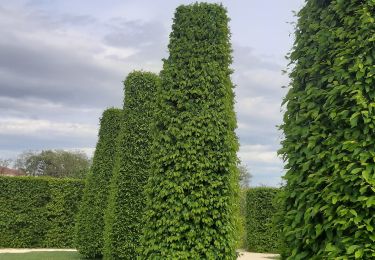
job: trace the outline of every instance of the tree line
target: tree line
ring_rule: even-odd
[[[41,151],[25,151],[18,155],[16,159],[0,159],[0,166],[5,167],[12,167],[23,172],[27,176],[32,176],[36,177],[41,176],[46,176],[58,178],[74,178],[83,179],[89,170],[91,163],[91,159],[84,152],[80,151],[50,150],[43,150]]]

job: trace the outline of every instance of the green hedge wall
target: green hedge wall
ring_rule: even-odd
[[[230,78],[231,48],[227,11],[219,4],[196,3],[178,7],[175,14],[169,46],[169,57],[165,60],[161,74],[161,83],[156,110],[156,138],[153,143],[152,174],[146,188],[148,198],[145,227],[142,239],[142,258],[147,259],[235,259],[236,227],[235,219],[237,212],[234,207],[239,205],[234,196],[238,194],[238,184],[237,157],[238,143],[235,135],[236,119],[233,107],[234,100],[233,85]]]
[[[124,109],[124,116],[118,140],[118,149],[117,153],[111,181],[107,210],[105,214],[104,247],[104,257],[107,259],[136,259],[139,246],[139,238],[143,225],[141,221],[144,214],[145,202],[144,187],[151,172],[151,154],[152,130],[154,122],[155,96],[159,82],[159,77],[155,74],[148,72],[144,72],[134,71],[128,75],[124,83],[125,88]]]
[[[374,152],[375,140],[374,136],[375,122],[375,37],[375,0],[308,0],[299,14],[294,47],[290,56],[292,69],[290,74],[291,80],[289,91],[284,101],[286,108],[282,128],[285,138],[282,143],[281,153],[286,161],[286,184],[284,196],[284,228],[283,232],[288,249],[287,254],[288,259],[375,259],[375,173]]]
[[[116,141],[120,130],[121,123],[123,119],[122,109],[110,108],[104,111],[100,121],[99,137],[93,159],[93,163],[89,173],[86,178],[86,184],[82,201],[77,219],[76,232],[76,243],[78,251],[84,256],[93,258],[103,255],[103,250],[104,214],[107,204],[109,189],[109,185],[112,174],[117,147]]]
[[[271,253],[278,253],[280,249],[279,242],[280,242],[279,237],[280,230],[276,230],[274,217],[275,217],[278,209],[275,205],[275,200],[280,190],[279,188],[263,187],[258,187],[254,188],[249,188],[246,192],[246,234],[247,232],[246,246],[247,250],[252,252]]]
[[[65,179],[58,179],[39,177],[0,177],[0,247],[17,248],[53,247],[62,248],[73,248],[75,218],[82,195],[84,184],[81,180]]]

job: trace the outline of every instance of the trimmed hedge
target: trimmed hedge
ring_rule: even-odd
[[[129,74],[125,81],[124,118],[118,141],[118,151],[112,177],[108,202],[108,208],[105,214],[104,249],[104,255],[106,259],[136,259],[139,246],[139,238],[143,224],[141,220],[144,214],[145,202],[144,187],[151,172],[150,164],[152,136],[151,134],[154,121],[155,95],[159,81],[158,76],[152,73],[135,71]]]
[[[275,200],[280,190],[279,188],[263,187],[258,187],[254,188],[249,188],[246,192],[246,231],[247,235],[246,246],[247,250],[252,252],[269,253],[279,253],[280,248],[279,237],[280,230],[275,227],[274,218],[276,216],[278,208],[275,205]]]
[[[237,214],[237,231],[236,235],[237,239],[236,246],[237,249],[245,249],[247,246],[247,241],[246,220],[246,196],[247,188],[241,188],[239,194],[239,206]]]
[[[284,101],[286,108],[282,128],[285,138],[280,151],[287,163],[285,179],[287,182],[284,195],[284,231],[285,241],[288,246],[287,259],[375,259],[375,173],[374,153],[375,105],[375,47],[374,43],[375,27],[374,17],[375,9],[375,0],[347,0],[325,1],[309,0],[299,14],[294,47],[290,57],[292,65],[290,89]]]
[[[84,185],[83,181],[74,179],[59,179],[39,177],[0,177],[0,247],[11,248],[29,248],[42,247],[73,248],[75,218],[82,195]]]
[[[117,147],[116,142],[117,137],[120,131],[120,127],[123,117],[121,109],[109,108],[104,111],[100,122],[99,137],[93,159],[93,163],[89,173],[86,179],[86,184],[82,201],[77,219],[76,234],[76,243],[78,251],[84,256],[90,258],[98,257],[103,255],[103,250],[104,212],[107,206],[110,180],[112,176],[115,155]]]
[[[234,199],[238,192],[238,181],[237,158],[238,142],[234,131],[236,127],[236,119],[233,107],[234,100],[233,85],[230,79],[231,71],[229,67],[232,61],[227,12],[223,7],[217,4],[197,3],[190,5],[177,7],[169,45],[169,57],[165,60],[161,76],[161,88],[158,93],[156,134],[153,146],[153,173],[146,188],[147,196],[147,208],[144,232],[142,239],[142,259],[236,259],[235,245],[236,241],[235,233],[237,228],[235,221],[237,214],[234,208],[239,203]]]

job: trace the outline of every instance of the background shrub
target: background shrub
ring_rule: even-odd
[[[55,247],[74,247],[73,242],[75,219],[79,202],[81,200],[84,183],[81,180],[26,177],[0,177],[0,247],[14,248]]]
[[[150,165],[152,134],[153,116],[155,105],[155,94],[159,80],[158,76],[152,73],[146,72],[132,72],[127,77],[124,83],[125,87],[124,110],[124,118],[118,141],[118,151],[112,177],[107,211],[105,216],[104,249],[104,255],[106,259],[136,259],[137,253],[136,251],[139,247],[139,236],[143,225],[141,221],[145,206],[144,186],[146,183],[150,174]]]
[[[236,215],[234,207],[239,205],[234,196],[238,193],[237,149],[238,143],[234,132],[236,121],[233,105],[234,100],[233,85],[230,80],[231,48],[226,10],[219,4],[196,3],[191,5],[177,7],[169,45],[169,57],[165,60],[161,76],[161,88],[158,94],[156,113],[157,120],[152,163],[153,171],[146,188],[148,198],[145,227],[142,239],[142,258],[147,259],[235,259],[236,228],[234,219]]]
[[[299,12],[295,43],[290,57],[292,65],[290,89],[284,101],[286,108],[282,128],[285,138],[280,152],[286,161],[286,184],[284,196],[284,228],[283,233],[288,247],[287,256],[291,259],[375,259],[375,238],[374,234],[375,222],[375,165],[374,161],[375,97],[374,79],[375,69],[375,47],[374,43],[375,27],[374,17],[375,9],[375,2],[370,0],[332,1],[309,0],[303,9]]]
[[[247,189],[245,188],[241,188],[239,194],[239,206],[237,214],[237,231],[236,235],[237,239],[236,246],[237,249],[246,249],[247,247],[247,242],[246,221],[246,193]]]
[[[103,255],[103,250],[104,212],[107,206],[110,178],[111,180],[117,146],[116,142],[120,129],[122,118],[123,120],[122,110],[113,108],[109,108],[103,112],[100,122],[99,137],[93,159],[93,163],[89,175],[87,176],[85,189],[77,220],[76,235],[76,244],[79,252],[86,257],[94,257]]]
[[[83,186],[84,186],[82,181],[78,182],[69,178],[65,182],[55,179],[49,179],[48,183],[50,194],[50,202],[46,205],[47,217],[47,230],[44,241],[45,247],[66,247],[64,248],[73,247],[72,241],[74,241],[75,235],[75,221],[82,195]]]
[[[277,208],[275,205],[275,199],[280,190],[279,188],[263,187],[258,187],[254,188],[248,188],[246,191],[246,231],[247,235],[246,246],[247,250],[252,252],[271,253],[279,253],[279,236],[280,230],[277,230],[274,224],[274,218],[277,213]]]

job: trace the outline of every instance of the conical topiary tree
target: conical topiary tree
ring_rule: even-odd
[[[236,166],[238,143],[235,133],[236,121],[233,105],[234,101],[233,86],[230,77],[232,71],[229,67],[232,61],[227,11],[219,4],[196,3],[191,5],[177,7],[169,45],[169,57],[165,60],[161,77],[161,88],[158,94],[156,113],[157,117],[155,140],[153,146],[153,171],[146,189],[148,196],[145,226],[142,238],[142,259],[235,259],[235,226],[234,222],[235,212],[234,208],[238,177]]]
[[[285,255],[290,259],[375,259],[375,174],[374,150],[375,118],[375,62],[375,24],[374,20],[375,2],[371,0],[307,0],[304,8],[299,12],[295,44],[290,57],[293,65],[290,89],[285,99],[286,107],[282,129],[285,135],[280,153],[285,157],[287,173],[284,178],[287,182],[283,196],[284,201],[283,228],[285,243],[288,247]]]
[[[105,246],[104,255],[105,259],[136,259],[137,253],[136,251],[139,247],[138,239],[140,234],[142,225],[141,218],[143,217],[145,204],[144,187],[150,174],[150,162],[151,150],[153,117],[155,102],[155,95],[159,80],[158,76],[152,73],[146,72],[131,72],[125,80],[124,118],[123,123],[118,141],[118,151],[113,176],[111,183],[108,207],[105,217],[105,230],[104,234]]]
[[[93,163],[89,173],[86,179],[86,183],[83,197],[77,218],[76,231],[76,245],[79,252],[84,256],[90,258],[101,256],[103,251],[104,210],[107,204],[108,188],[113,168],[116,149],[116,139],[120,131],[120,123],[123,117],[121,109],[110,108],[105,110],[100,121],[99,139],[96,148],[93,159]]]

